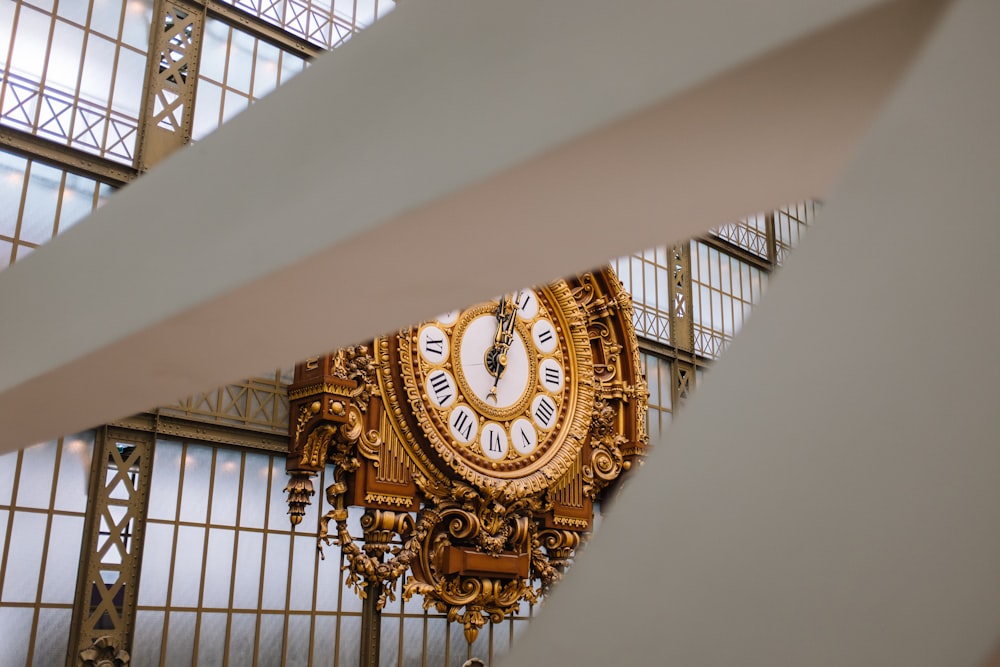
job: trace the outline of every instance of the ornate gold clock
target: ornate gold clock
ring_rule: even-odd
[[[377,587],[381,598],[394,593],[396,579],[410,571],[402,595],[417,595],[464,624],[470,643],[487,619],[496,621],[558,579],[593,520],[593,501],[645,451],[646,385],[641,375],[630,300],[609,268],[511,294],[447,314],[389,336],[299,364],[290,393],[289,503],[293,522],[298,522],[313,492],[310,477],[329,461],[335,463],[335,482],[326,492],[333,509],[323,518],[319,537],[340,543],[350,566],[349,582],[363,595]],[[345,526],[349,506],[365,506],[363,547],[356,544]]]
[[[593,358],[585,316],[565,280],[549,286],[525,290],[440,317],[386,340],[379,350],[384,354],[383,393],[390,408],[410,417],[398,422],[403,442],[408,444],[420,471],[439,482],[455,476],[477,488],[504,488],[506,492],[522,495],[542,490],[569,471],[587,439],[594,405]]]

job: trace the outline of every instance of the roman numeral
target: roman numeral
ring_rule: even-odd
[[[526,429],[522,426],[519,432],[522,438],[522,440],[525,446],[530,446],[533,444],[531,439],[528,436]]]
[[[555,368],[550,366],[545,368],[543,382],[554,387],[558,387],[561,378],[561,374],[558,368]]]
[[[488,450],[492,452],[499,452],[501,451],[499,435],[495,430],[489,430]]]
[[[539,422],[548,427],[555,411],[554,404],[547,400],[540,400],[536,406],[534,413]]]
[[[451,398],[450,387],[448,376],[444,373],[439,371],[439,372],[430,376],[429,379],[438,403],[442,405],[446,403]]]
[[[553,333],[551,329],[545,329],[540,332],[538,336],[539,342],[546,344],[553,339]]]
[[[521,310],[525,310],[530,303],[532,298],[530,293],[525,292],[521,294],[518,304],[518,308]]]
[[[437,356],[442,356],[444,352],[444,339],[431,338],[429,335],[425,340],[425,351],[430,354],[433,354]]]
[[[469,415],[469,414],[463,411],[455,412],[455,416],[453,419],[452,425],[462,436],[465,440],[469,440],[471,436],[472,420]]]

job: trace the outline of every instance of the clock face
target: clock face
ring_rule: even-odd
[[[522,290],[464,310],[448,313],[398,336],[398,370],[403,392],[388,391],[390,405],[403,394],[409,399],[398,403],[408,410],[420,433],[405,440],[426,442],[432,451],[417,457],[441,469],[440,462],[475,484],[489,478],[507,480],[534,480],[531,486],[546,485],[573,464],[586,436],[593,407],[593,366],[589,337],[583,315],[565,281],[541,288]]]

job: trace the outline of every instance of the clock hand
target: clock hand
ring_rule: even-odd
[[[492,397],[493,401],[497,401],[496,391],[499,380],[506,369],[507,363],[507,353],[513,340],[513,332],[515,324],[515,309],[509,296],[504,295],[498,304],[495,312],[498,324],[493,343],[487,351],[485,357],[485,362],[487,370],[495,379],[493,384],[487,396],[487,400]]]

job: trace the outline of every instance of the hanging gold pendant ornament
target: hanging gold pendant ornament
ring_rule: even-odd
[[[405,599],[420,595],[426,608],[432,607],[463,623],[470,644],[487,620],[499,622],[525,601],[532,602],[561,576],[593,522],[593,502],[646,452],[645,418],[648,392],[641,371],[630,298],[609,267],[446,314],[396,334],[299,364],[290,388],[289,515],[298,524],[314,492],[311,480],[328,462],[334,464],[334,483],[325,492],[331,508],[320,521],[320,544],[339,543],[346,558],[349,584],[363,597],[377,593],[379,607],[395,594],[397,581],[409,572],[401,591]],[[348,507],[366,508],[361,523],[364,540],[360,547],[347,530]]]

